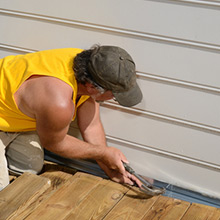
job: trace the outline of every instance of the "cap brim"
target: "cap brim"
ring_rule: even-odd
[[[141,91],[137,83],[136,84],[136,85],[129,90],[125,92],[121,92],[119,93],[113,92],[113,94],[119,104],[123,106],[130,107],[136,105],[141,102],[143,96]]]

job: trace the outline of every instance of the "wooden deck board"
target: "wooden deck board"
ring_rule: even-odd
[[[96,185],[100,180],[101,182],[101,178],[92,176],[92,175],[81,173],[77,173],[72,177],[48,199],[39,206],[38,207],[35,211],[26,218],[27,220],[38,219],[52,220],[57,219],[62,219],[66,217],[84,198]]]
[[[0,192],[0,220],[13,219],[19,220],[23,219],[30,220],[34,219],[49,220],[59,219],[60,220],[82,219],[124,220],[186,220],[220,220],[220,209],[208,206],[197,204],[187,202],[163,196],[158,196],[150,198],[143,194],[135,187],[124,186],[105,179],[84,173],[76,172],[76,170],[67,168],[53,164],[47,164],[42,174],[39,176],[31,174],[24,174],[16,179],[6,188]],[[50,178],[51,184],[47,184]]]
[[[78,219],[103,219],[108,213],[120,200],[129,189],[126,187],[118,184],[111,181],[106,180],[102,180],[85,198],[79,205],[76,209],[73,210],[70,214],[65,220]]]
[[[193,203],[190,207],[188,211],[187,211],[185,215],[182,219],[183,220],[220,220],[220,209],[217,209],[217,208],[204,205],[199,204],[195,204]]]
[[[25,209],[21,211],[9,219],[11,220],[22,220],[24,219],[38,207],[42,202],[43,201],[50,197],[56,190],[66,183],[68,179],[72,177],[76,172],[76,170],[67,168],[53,163],[46,163],[44,167],[43,172],[40,176],[46,177],[46,178],[50,179],[51,183],[50,187],[34,201]]]
[[[138,189],[134,188],[130,190],[129,190],[116,206],[113,209],[104,219],[107,220],[114,220],[118,219],[122,220],[135,219],[142,219],[144,215],[152,206],[158,198],[158,197],[149,198],[144,195]]]
[[[24,173],[24,174],[15,180],[15,181],[0,192],[0,219],[3,220],[10,218],[13,218],[11,217],[18,214],[18,213],[23,211],[27,207],[34,201],[44,192],[50,187],[50,180],[46,178],[40,177],[36,175],[28,173]]]
[[[150,212],[147,212],[143,219],[144,220],[154,220],[158,219],[163,220],[181,220],[187,210],[190,206],[190,203],[176,199],[171,198],[162,196],[160,196],[156,202],[153,205],[149,211]]]
[[[51,180],[51,185],[52,189],[50,190],[55,190],[59,188],[61,186],[78,171],[74,170],[76,169],[71,169],[60,165],[54,164],[56,163],[51,163],[47,162],[45,165],[43,170],[41,176],[48,178]]]

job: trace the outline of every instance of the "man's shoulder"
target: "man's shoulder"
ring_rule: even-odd
[[[62,126],[60,127],[65,126],[70,123],[71,120],[75,111],[75,107],[72,98],[73,94],[73,90],[72,89],[69,85],[62,81],[53,77],[46,77],[43,82],[43,87],[41,84],[42,93],[38,96],[35,98],[39,99],[37,105],[35,105],[35,110],[37,117],[38,115],[37,120],[40,118],[41,121],[45,119],[47,124],[48,123],[53,124],[57,126],[57,127]]]
[[[63,81],[57,78],[48,76],[34,76],[25,82],[23,91],[21,92],[23,101],[24,99],[24,104],[29,106],[30,111],[35,115],[40,112],[41,114],[45,113],[46,114],[50,114],[50,112],[55,111],[58,115],[61,111],[64,114],[71,115],[71,112],[74,111],[74,107],[72,99],[73,93],[72,87]]]
[[[45,105],[46,104],[49,104],[55,106],[60,107],[68,105],[71,103],[72,103],[73,91],[72,87],[68,84],[60,79],[59,79],[55,77],[45,76],[43,77],[38,77],[40,78],[36,80],[37,86],[39,86],[41,90],[41,94],[40,94],[39,98],[46,101]]]

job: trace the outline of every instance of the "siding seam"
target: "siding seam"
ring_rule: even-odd
[[[106,135],[106,139],[110,141],[116,142],[120,144],[121,145],[125,145],[131,148],[131,147],[134,148],[135,147],[141,150],[143,150],[147,151],[151,153],[158,154],[162,156],[167,157],[180,161],[184,161],[199,166],[218,171],[220,171],[220,165],[212,163],[207,162],[202,160],[197,160],[199,159],[192,158],[178,154],[162,150],[153,147],[140,144],[129,141],[119,138],[108,135]]]
[[[106,137],[107,141],[118,143],[122,146],[123,146],[131,148],[135,148],[134,147],[140,150],[148,151],[149,153],[161,155],[161,156],[166,157],[180,161],[184,161],[189,163],[194,164],[210,169],[219,171],[220,169],[220,164],[206,162],[206,161],[201,160],[193,158],[179,154],[171,152],[154,147],[146,145],[141,144],[136,142],[134,142],[117,137],[106,134]],[[79,128],[75,125],[71,128],[79,130]]]
[[[176,2],[189,3],[197,5],[212,6],[216,7],[220,7],[220,3],[215,1],[209,0],[211,1],[201,0],[170,0],[168,1]]]
[[[138,78],[142,78],[147,80],[148,79],[156,81],[159,81],[168,84],[175,84],[175,85],[189,88],[194,89],[200,90],[204,92],[207,92],[217,94],[219,95],[220,93],[220,88],[206,85],[195,83],[194,83],[187,81],[179,80],[166,77],[164,77],[148,73],[144,73],[139,71],[137,71],[137,74]]]
[[[128,112],[132,114],[142,115],[142,116],[155,118],[158,120],[162,120],[167,121],[173,124],[177,124],[188,127],[211,133],[216,135],[220,135],[220,128],[215,127],[203,124],[185,120],[183,119],[176,118],[171,116],[164,115],[157,113],[152,112],[132,107],[125,107],[111,101],[107,101],[103,103],[102,102],[101,106],[104,107],[117,109]]]
[[[59,24],[66,24],[76,26],[80,26],[82,27],[94,29],[102,31],[112,32],[114,33],[126,35],[128,37],[134,37],[138,38],[154,40],[158,41],[165,42],[172,44],[176,44],[188,47],[200,48],[213,51],[220,51],[220,46],[215,44],[203,43],[203,42],[187,40],[178,38],[170,37],[159,35],[148,33],[131,30],[113,27],[94,24],[78,21],[71,20],[62,18],[52,17],[53,16],[40,15],[31,13],[16,11],[4,9],[0,8],[0,14],[4,14],[9,15],[23,17],[38,20],[42,20],[48,22],[53,22]]]
[[[17,46],[9,45],[1,43],[0,44],[0,48],[4,50],[8,50],[24,53],[30,53],[37,52],[37,50],[30,49],[26,48],[19,47]]]

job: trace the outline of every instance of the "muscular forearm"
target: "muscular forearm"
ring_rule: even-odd
[[[128,178],[127,174],[123,167],[122,162],[123,161],[127,163],[128,162],[124,155],[118,149],[111,147],[107,147],[104,145],[96,145],[83,141],[71,136],[67,135],[66,136],[63,141],[60,142],[55,144],[49,145],[50,147],[47,146],[46,148],[51,151],[64,157],[72,159],[93,159],[97,161],[100,166],[106,173],[111,179],[117,182],[127,183],[133,185],[133,181]],[[141,187],[141,183],[138,182],[138,180],[134,180],[140,185]]]
[[[101,122],[99,114],[99,104],[94,101],[95,100],[90,99],[80,107],[78,111],[78,125],[83,138],[85,141],[94,145],[98,145],[104,147],[106,147],[106,142],[105,135],[102,123]]]
[[[90,143],[88,143],[79,139],[76,138],[69,135],[66,135],[64,139],[61,141],[57,143],[53,143],[45,145],[44,146],[47,150],[51,151],[59,155],[67,158],[76,159],[91,159],[98,160],[102,158],[104,154],[104,150],[103,146],[97,144],[97,145]]]
[[[82,132],[81,133],[84,140],[85,141],[88,143],[90,143],[94,145],[99,145],[101,147],[105,147],[107,146],[104,130],[101,123],[98,123],[92,127],[89,127],[86,131]]]

